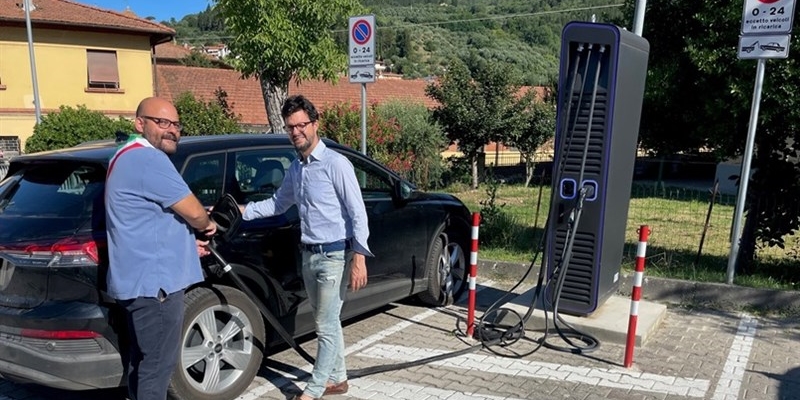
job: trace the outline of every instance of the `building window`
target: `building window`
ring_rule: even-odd
[[[88,89],[94,89],[117,90],[120,88],[119,81],[119,76],[117,62],[117,56],[115,51],[87,50],[87,61]]]

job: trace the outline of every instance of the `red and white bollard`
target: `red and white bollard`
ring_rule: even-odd
[[[624,358],[624,367],[629,369],[632,365],[636,334],[636,329],[638,321],[638,314],[639,302],[641,298],[643,277],[645,264],[645,258],[647,243],[650,231],[648,225],[642,225],[639,229],[639,242],[637,248],[637,252],[632,293],[630,316],[627,335],[627,340]]]
[[[468,283],[469,285],[468,300],[467,332],[466,333],[467,337],[472,338],[474,337],[476,290],[477,259],[478,245],[478,239],[480,220],[480,213],[474,212],[472,216],[471,243],[469,274]]]

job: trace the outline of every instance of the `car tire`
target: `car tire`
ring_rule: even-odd
[[[245,294],[231,287],[216,285],[212,287],[199,287],[187,292],[185,299],[185,314],[181,337],[181,349],[177,367],[173,374],[169,390],[170,398],[176,400],[224,400],[235,399],[251,384],[261,364],[265,347],[265,328],[263,319],[258,308]]]
[[[468,270],[463,248],[458,240],[451,240],[447,234],[439,234],[434,241],[426,261],[425,270],[428,285],[426,290],[419,293],[418,299],[429,306],[444,306],[449,305],[459,298],[467,286]]]

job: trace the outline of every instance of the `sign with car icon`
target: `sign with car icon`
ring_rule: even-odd
[[[751,35],[744,35],[739,38],[738,55],[738,59],[752,59],[781,58],[787,58],[790,41],[790,35],[759,35],[755,36]]]
[[[376,73],[375,65],[373,63],[372,65],[368,65],[350,66],[348,74],[350,83],[375,83]]]

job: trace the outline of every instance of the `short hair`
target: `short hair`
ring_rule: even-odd
[[[281,114],[284,119],[288,118],[291,115],[299,111],[305,111],[307,114],[311,122],[317,121],[319,116],[318,112],[314,104],[302,95],[295,95],[287,98],[284,102],[281,110]]]

